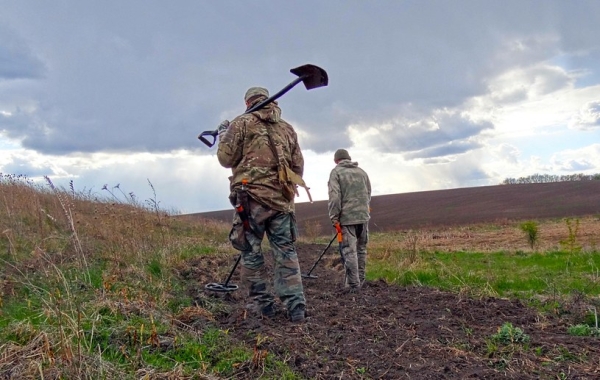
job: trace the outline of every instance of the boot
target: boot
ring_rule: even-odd
[[[268,318],[272,318],[275,316],[276,312],[275,307],[273,303],[270,303],[266,305],[261,307],[260,309],[261,315]]]
[[[298,304],[294,309],[290,311],[290,321],[296,323],[303,322],[305,318],[305,306],[301,304]]]

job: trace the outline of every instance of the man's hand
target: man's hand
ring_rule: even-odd
[[[342,229],[340,223],[338,222],[337,221],[334,225],[334,227],[336,230],[338,234],[341,234],[342,233]]]
[[[221,122],[217,129],[219,138],[221,138],[223,134],[227,131],[228,128],[230,123],[228,120],[225,120]]]

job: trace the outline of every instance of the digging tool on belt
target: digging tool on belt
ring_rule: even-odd
[[[308,273],[302,275],[303,278],[306,278],[315,279],[319,277],[315,275],[311,275],[312,271],[314,270],[318,263],[332,244],[335,239],[336,239],[337,235],[337,234],[333,236],[333,237],[327,246],[323,251],[317,260],[311,268]]]
[[[247,180],[243,178],[241,187],[238,191],[238,193],[235,209],[242,222],[244,233],[248,232],[252,232],[251,229],[248,214],[249,210],[248,203],[248,195],[246,190]],[[228,284],[243,255],[240,254],[237,259],[226,280],[225,283],[210,283],[205,285],[205,288],[210,291],[221,292],[230,292],[238,289],[238,285],[232,284]]]
[[[329,85],[328,84],[328,76],[325,70],[317,66],[310,64],[306,64],[292,69],[289,71],[299,77],[290,83],[278,92],[265,100],[250,108],[243,113],[247,114],[259,110],[283,95],[299,83],[303,82],[307,90]],[[198,137],[201,141],[209,147],[211,147],[215,144],[218,133],[218,129],[213,131],[203,131]],[[208,136],[212,137],[212,142],[207,139]]]

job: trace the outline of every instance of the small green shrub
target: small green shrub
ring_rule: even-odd
[[[525,222],[520,225],[520,229],[524,232],[525,232],[528,242],[529,243],[532,250],[533,250],[535,246],[538,241],[538,223],[534,221],[529,221]]]
[[[504,344],[525,343],[530,342],[530,337],[526,334],[519,328],[514,326],[510,323],[506,322],[498,329],[498,333],[491,336],[493,341]]]
[[[561,247],[565,250],[572,254],[578,253],[582,251],[582,246],[578,243],[578,239],[579,227],[580,223],[579,219],[575,219],[574,225],[573,226],[571,218],[566,218],[565,221],[568,231],[568,237],[565,239],[560,241]]]

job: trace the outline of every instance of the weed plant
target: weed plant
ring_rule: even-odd
[[[538,240],[538,223],[534,221],[527,221],[525,222],[524,222],[519,226],[522,231],[526,234],[528,242],[532,250],[533,250]]]
[[[516,344],[529,343],[530,339],[529,335],[525,334],[521,328],[515,327],[510,323],[506,321],[502,326],[498,328],[498,332],[496,334],[492,335],[491,339],[495,342],[507,345],[510,344]]]
[[[582,251],[582,246],[578,243],[578,238],[580,223],[579,219],[577,219],[573,222],[571,218],[566,218],[565,221],[566,227],[567,225],[568,234],[567,238],[566,238],[560,242],[562,248],[573,255]]]

